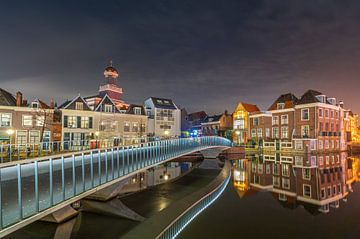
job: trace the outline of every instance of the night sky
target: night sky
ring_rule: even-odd
[[[265,109],[282,93],[292,92],[299,96],[310,88],[345,101],[346,106],[360,113],[360,104],[358,100],[360,67],[360,1],[279,1],[257,1],[253,0],[215,1],[158,0],[150,1],[98,1],[33,1],[0,1],[0,87],[15,93],[19,89],[29,100],[39,98],[48,101],[53,96],[59,104],[80,94],[84,96],[96,94],[99,85],[103,80],[103,71],[112,59],[120,74],[119,83],[124,90],[125,102],[140,103],[149,96],[168,97],[189,111],[205,110],[209,113],[219,113],[227,109],[232,112],[239,101],[254,103]]]

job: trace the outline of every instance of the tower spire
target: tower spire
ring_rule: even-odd
[[[113,67],[113,62],[114,61],[110,60],[110,66]]]

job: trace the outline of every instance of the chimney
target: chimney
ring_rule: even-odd
[[[22,106],[23,101],[22,94],[19,90],[16,94],[16,106],[18,107]]]
[[[51,98],[50,104],[50,108],[53,109],[55,108],[55,103],[53,98]]]
[[[225,115],[227,116],[228,115],[228,111],[226,109],[225,111]]]
[[[344,108],[344,103],[341,99],[339,102],[339,106],[342,108]]]

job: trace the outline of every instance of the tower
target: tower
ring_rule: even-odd
[[[123,92],[121,87],[118,86],[117,81],[117,80],[119,76],[118,72],[113,66],[112,61],[110,61],[110,66],[106,67],[104,71],[105,83],[101,85],[100,86],[99,91],[99,95],[102,97],[106,95],[106,94],[112,99],[115,104],[119,104],[123,103],[122,96]]]

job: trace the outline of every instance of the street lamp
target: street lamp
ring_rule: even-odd
[[[167,130],[165,130],[164,133],[167,138],[169,134],[169,131]]]

